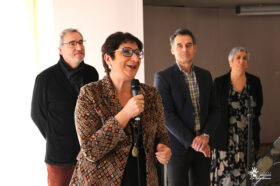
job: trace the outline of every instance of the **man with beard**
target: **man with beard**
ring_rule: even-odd
[[[83,35],[76,29],[71,28],[63,30],[60,36],[60,44],[59,48],[60,58],[57,64],[50,67],[39,74],[36,79],[34,89],[32,101],[31,116],[43,136],[46,140],[46,153],[45,158],[48,174],[48,186],[63,186],[69,185],[72,174],[77,161],[76,157],[79,152],[80,148],[74,124],[74,111],[78,94],[82,85],[98,80],[98,74],[95,68],[84,63],[85,49]]]

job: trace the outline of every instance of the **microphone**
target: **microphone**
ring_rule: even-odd
[[[248,134],[247,141],[248,139],[247,148],[247,170],[251,170],[251,161],[252,157],[251,156],[251,152],[252,130],[252,121],[254,117],[253,110],[254,107],[256,107],[256,102],[254,101],[252,96],[250,96],[248,100],[247,98],[245,101],[245,106],[248,111],[247,115],[248,127]],[[251,183],[247,176],[246,181],[246,185],[251,185]]]
[[[133,79],[131,82],[131,86],[132,96],[135,96],[139,94],[140,92],[140,83],[138,79]],[[140,116],[139,115],[135,117],[136,122],[137,121],[140,121]]]
[[[131,87],[132,95],[135,96],[139,94],[140,92],[140,83],[138,79],[133,79],[131,82]]]
[[[138,184],[139,186],[143,186],[144,180],[143,174],[141,172],[141,167],[143,167],[141,163],[140,156],[143,156],[144,151],[143,150],[143,144],[142,131],[141,120],[140,115],[139,115],[135,117],[135,121],[137,125],[137,137],[136,142],[132,150],[132,156],[137,157],[137,161],[138,177]],[[138,79],[133,79],[131,82],[131,86],[132,96],[135,96],[139,94],[140,92],[140,83]]]

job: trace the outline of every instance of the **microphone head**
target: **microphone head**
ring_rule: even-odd
[[[251,107],[250,106],[250,99],[246,99],[245,102],[246,109],[247,108]]]
[[[140,90],[140,83],[138,79],[133,79],[131,82],[131,87],[132,95],[135,96],[139,94]]]
[[[254,101],[252,96],[250,96],[250,99],[246,99],[245,102],[246,109],[247,108],[252,108],[256,107],[256,102]]]

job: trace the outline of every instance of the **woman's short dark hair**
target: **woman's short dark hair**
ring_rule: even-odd
[[[122,43],[133,42],[134,42],[137,44],[139,49],[142,50],[143,46],[142,42],[136,37],[131,34],[127,32],[116,32],[107,37],[107,38],[101,48],[103,65],[106,73],[109,74],[110,70],[105,60],[104,59],[104,55],[107,54],[108,54],[113,60],[115,56],[115,52],[113,51],[117,50]]]

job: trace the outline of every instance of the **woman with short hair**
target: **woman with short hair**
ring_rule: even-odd
[[[252,123],[252,157],[255,161],[260,144],[260,127],[258,118],[261,114],[261,110],[263,103],[262,88],[261,83],[259,78],[246,72],[248,65],[249,57],[249,53],[245,47],[234,47],[229,54],[228,59],[231,70],[226,74],[215,79],[214,82],[215,89],[217,93],[218,102],[221,112],[221,116],[219,124],[213,137],[211,140],[215,146],[212,150],[211,171],[210,175],[211,185],[239,185],[246,176],[246,165],[248,137],[247,109],[245,103],[247,99],[256,103],[256,105],[253,109],[253,113],[254,117]]]

